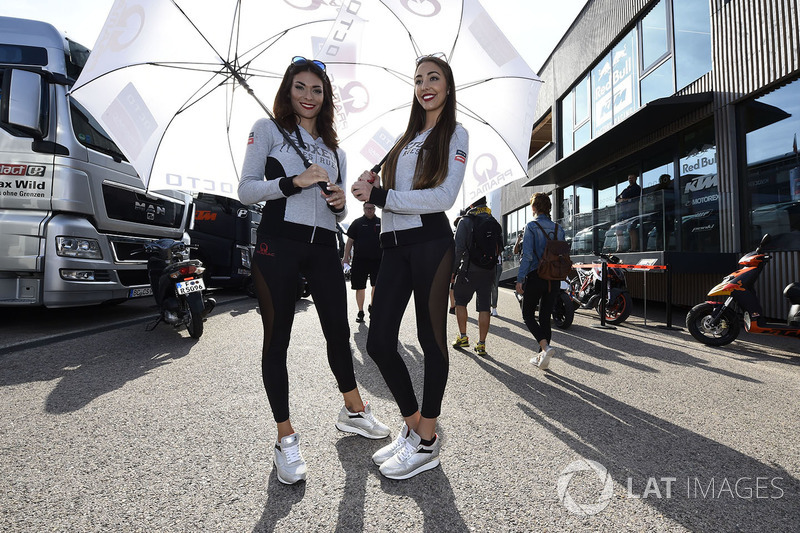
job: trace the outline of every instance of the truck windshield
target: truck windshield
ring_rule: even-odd
[[[110,156],[117,161],[128,161],[120,150],[110,138],[100,125],[80,104],[73,100],[70,100],[70,105],[73,127],[76,137],[80,143],[89,148],[100,152]]]

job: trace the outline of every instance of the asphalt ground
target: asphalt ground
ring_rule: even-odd
[[[571,329],[553,333],[558,352],[547,372],[530,365],[534,341],[524,326],[512,291],[501,289],[499,318],[493,319],[484,359],[467,350],[450,349],[450,375],[438,431],[443,441],[440,467],[403,482],[383,479],[369,456],[389,440],[372,441],[338,432],[333,426],[342,401],[326,362],[324,343],[311,299],[298,302],[289,359],[292,416],[309,470],[308,481],[294,486],[279,484],[271,463],[275,429],[263,389],[260,370],[261,322],[254,299],[228,298],[214,309],[198,342],[164,324],[145,332],[151,308],[131,302],[101,312],[103,320],[80,320],[89,310],[41,314],[54,333],[24,339],[22,323],[32,315],[4,316],[0,357],[0,480],[0,531],[45,531],[431,531],[800,531],[800,416],[800,359],[797,340],[745,334],[727,348],[708,348],[694,341],[685,329],[666,329],[663,308],[649,304],[645,324],[642,301],[637,299],[635,315],[617,329],[601,329],[596,314],[580,310]],[[364,349],[369,324],[355,324],[355,294],[349,290],[353,354],[360,391],[395,434],[402,420],[381,376]],[[416,339],[412,304],[403,323],[399,346],[417,385],[421,383],[423,358]],[[469,333],[473,346],[477,330],[474,309],[470,309]],[[449,316],[448,337],[456,336],[455,316]],[[673,315],[673,325],[681,327],[685,310]]]

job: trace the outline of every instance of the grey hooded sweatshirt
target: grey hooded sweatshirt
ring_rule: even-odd
[[[315,184],[305,188],[294,187],[291,179],[305,170],[302,158],[285,140],[272,120],[263,117],[255,123],[249,137],[238,190],[240,201],[246,204],[265,202],[261,223],[258,229],[259,235],[281,237],[305,242],[336,246],[336,223],[345,220],[347,209],[335,213],[321,196],[319,187]],[[336,153],[325,145],[321,137],[315,140],[304,128],[297,126],[303,143],[297,142],[296,132],[287,132],[309,160],[325,169],[328,173],[330,181],[345,189],[346,161],[344,152],[338,148]],[[342,182],[336,183],[340,176]]]

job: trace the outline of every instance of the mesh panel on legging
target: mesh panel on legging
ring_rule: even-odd
[[[427,310],[429,325],[429,329],[433,334],[433,339],[441,357],[431,357],[427,355],[435,353],[432,345],[427,351],[423,339],[423,334],[418,324],[418,333],[425,355],[425,374],[421,415],[427,418],[435,418],[439,416],[449,370],[449,354],[446,335],[447,329],[447,314],[450,282],[454,257],[454,246],[449,246],[446,250],[432,281],[429,293]],[[417,313],[421,312],[417,307]]]
[[[267,254],[255,253],[253,260],[253,278],[260,307],[264,333],[262,353],[262,376],[275,421],[282,422],[289,418],[289,390],[287,366],[287,354],[295,312],[299,276],[302,271],[308,280],[325,339],[328,363],[336,379],[340,392],[347,392],[356,388],[346,313],[346,289],[340,264],[335,248],[271,237],[264,244]]]
[[[270,288],[260,271],[258,261],[254,258],[252,274],[260,311],[263,328],[262,361],[262,378],[275,421],[283,422],[289,419],[288,392],[288,374],[286,362],[287,354],[287,348],[281,350],[272,344],[275,318],[275,312]],[[288,348],[288,334],[285,341]]]
[[[438,416],[447,379],[448,365],[448,354],[446,342],[446,327],[450,273],[453,259],[454,247],[452,237],[423,243],[385,249],[378,277],[367,343],[367,351],[378,367],[397,403],[403,416],[411,416],[419,409],[408,368],[398,350],[398,338],[403,316],[412,292],[414,295],[418,337],[424,357],[423,416],[433,418]]]

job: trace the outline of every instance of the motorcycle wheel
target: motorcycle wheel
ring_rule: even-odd
[[[570,287],[569,290],[570,293],[573,298],[571,304],[573,311],[579,308],[581,304],[577,301],[578,295],[580,288],[580,282],[577,276],[567,280]]]
[[[556,326],[561,329],[566,329],[570,327],[573,322],[575,309],[572,304],[573,302],[572,298],[565,291],[560,291],[554,303],[552,314],[553,321]]]
[[[205,308],[202,295],[199,291],[186,295],[186,306],[185,313],[187,330],[192,338],[199,339],[203,333],[203,315]]]
[[[686,327],[694,338],[705,345],[712,346],[721,346],[726,345],[734,341],[740,333],[741,325],[738,315],[732,309],[728,308],[724,310],[719,322],[716,326],[712,325],[711,321],[714,308],[710,303],[701,303],[692,308],[688,313],[686,317]]]
[[[632,298],[628,293],[622,292],[614,301],[606,302],[605,316],[607,324],[617,325],[625,321],[629,316],[632,310]],[[600,299],[598,298],[595,308],[596,312],[600,315]]]

